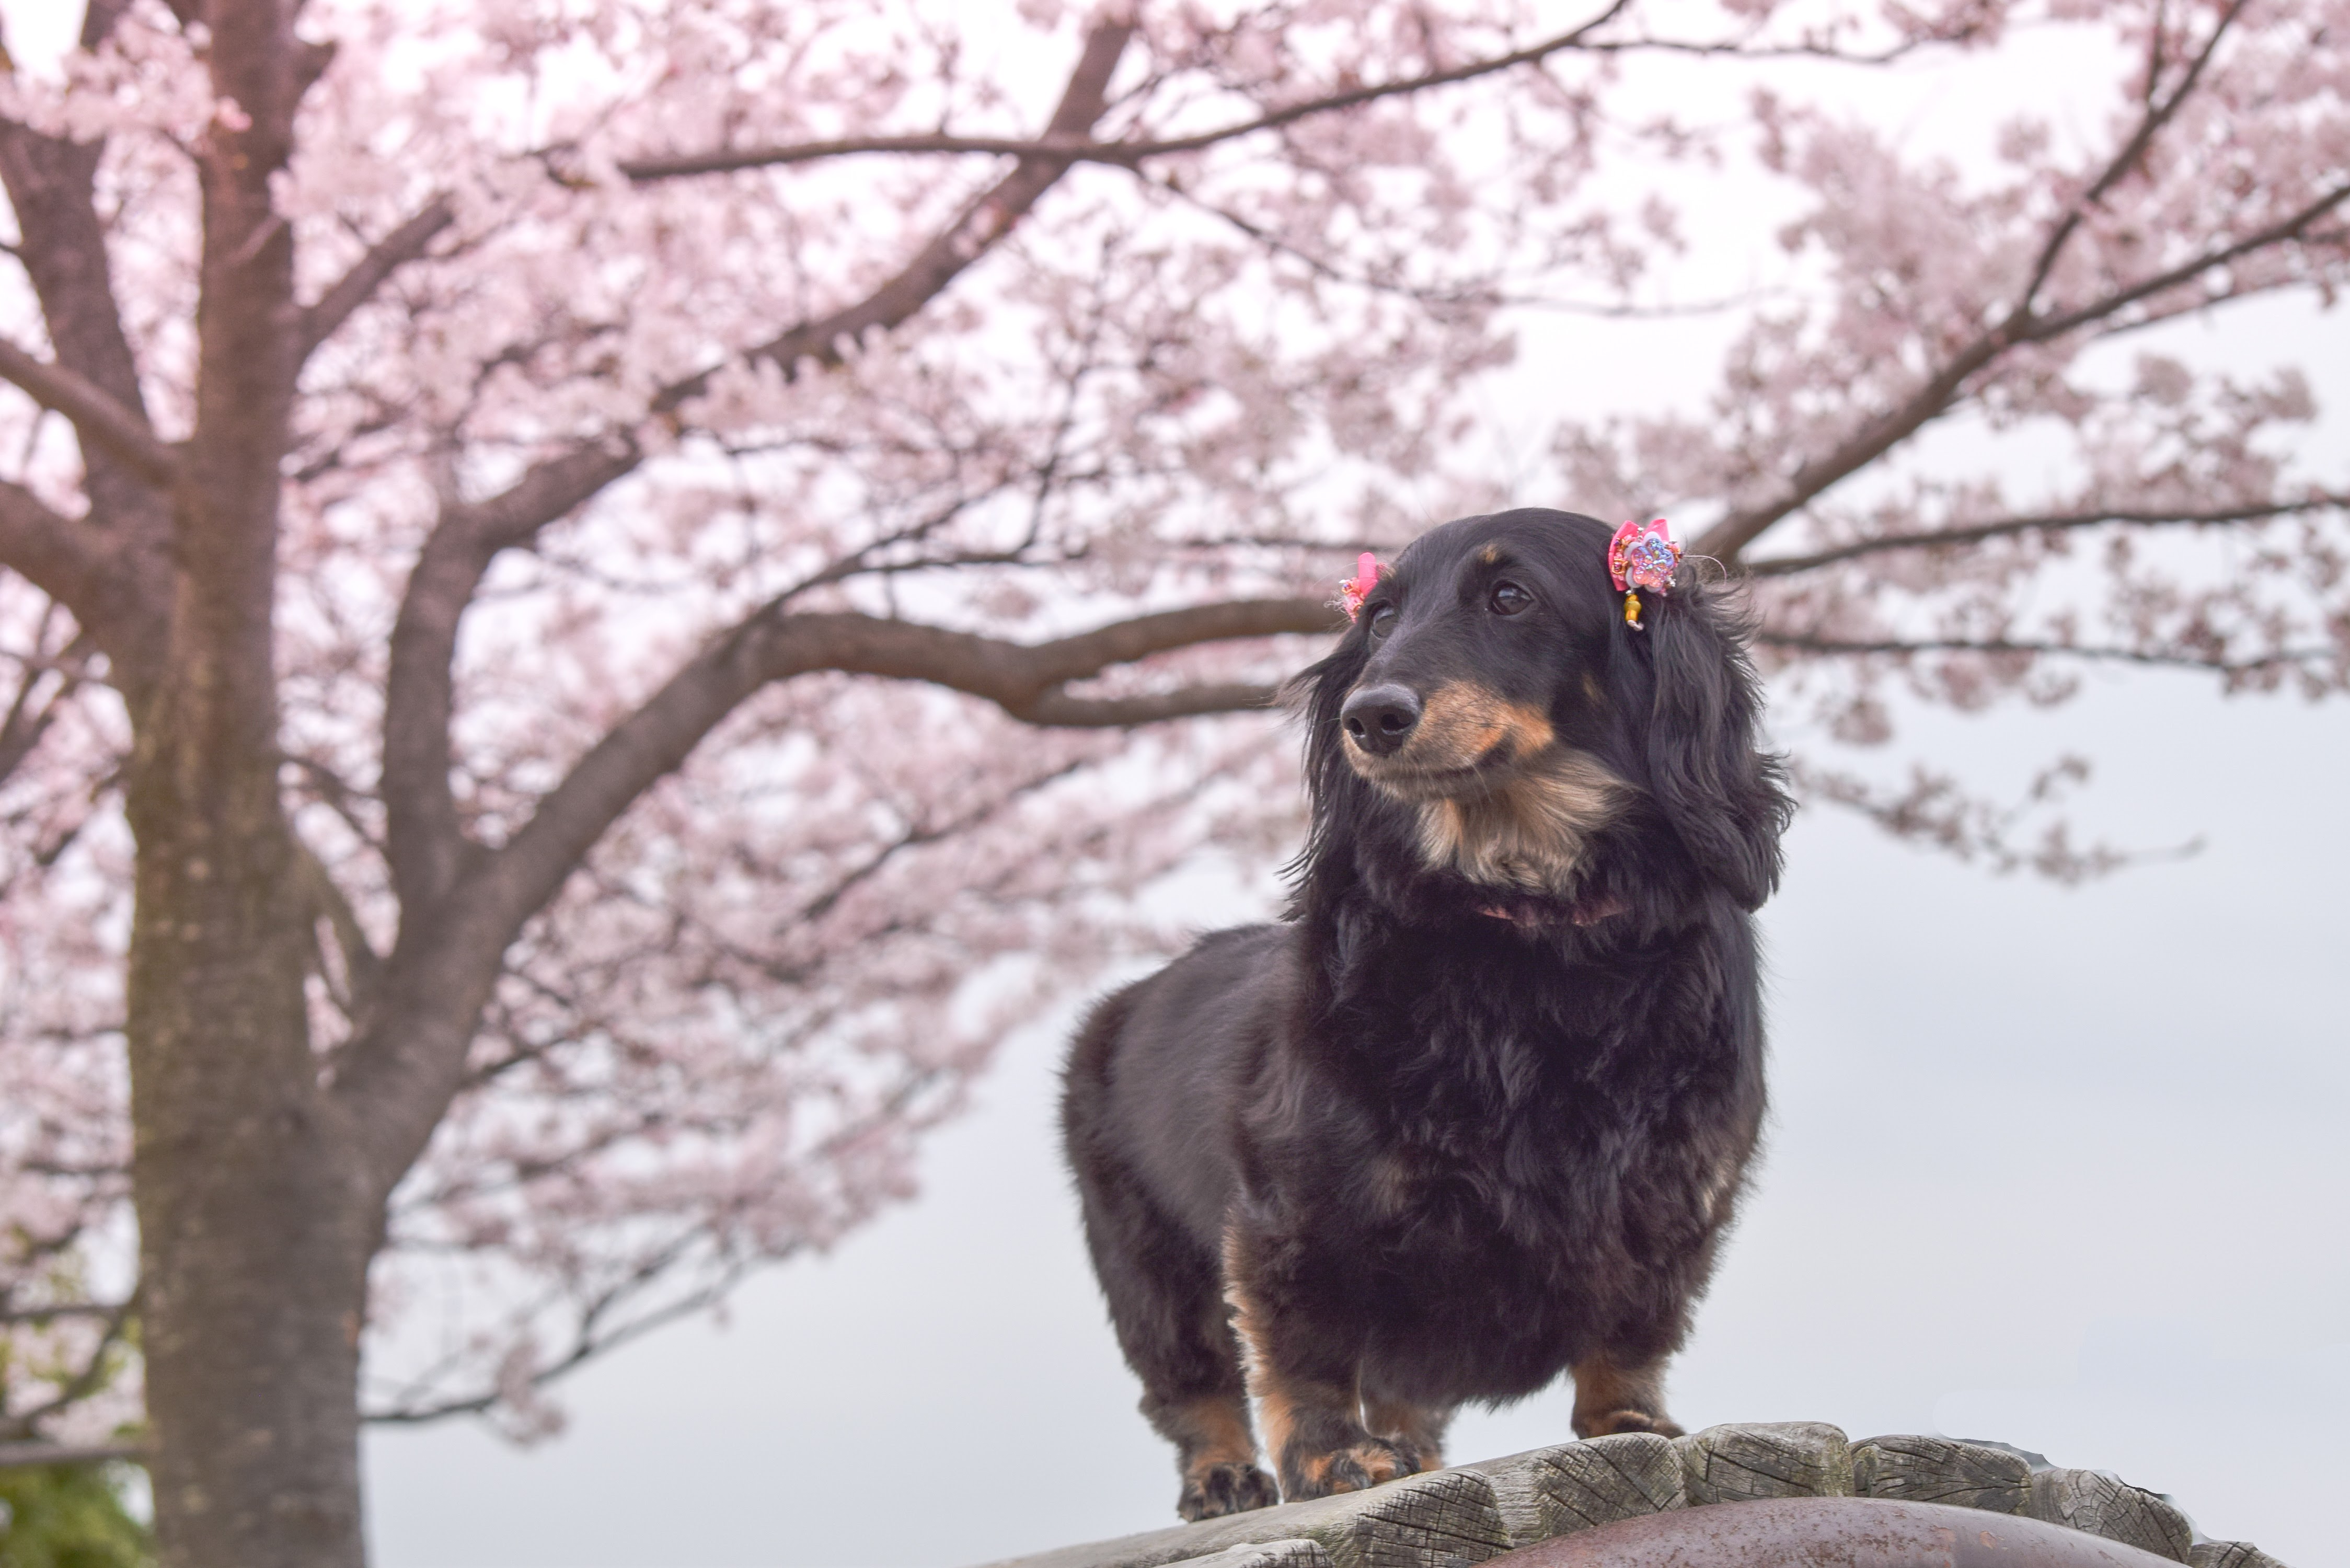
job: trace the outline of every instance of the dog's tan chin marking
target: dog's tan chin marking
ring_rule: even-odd
[[[1477,883],[1530,892],[1562,892],[1571,886],[1591,838],[1620,812],[1627,786],[1595,758],[1577,753],[1538,759],[1525,770],[1482,795],[1426,801],[1419,805],[1421,850],[1430,867],[1453,870]]]
[[[1409,741],[1390,758],[1372,757],[1349,742],[1344,750],[1352,769],[1384,793],[1419,806],[1421,851],[1430,867],[1455,870],[1475,883],[1523,892],[1563,892],[1571,886],[1589,838],[1618,813],[1627,786],[1588,754],[1559,750],[1551,720],[1539,709],[1508,701],[1468,681],[1451,681],[1430,692]]]

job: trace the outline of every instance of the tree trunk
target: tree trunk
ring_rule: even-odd
[[[294,872],[294,844],[276,796],[272,705],[216,638],[217,614],[188,614],[200,587],[183,577],[166,682],[140,722],[127,803],[138,846],[128,1013],[147,1405],[155,1433],[154,1503],[165,1568],[359,1568],[364,1560],[359,1499],[356,1381],[365,1275],[373,1226],[344,1117],[319,1089],[304,1008],[309,911]]]
[[[277,785],[281,758],[274,628],[281,473],[298,358],[290,228],[271,208],[269,175],[286,165],[295,104],[322,57],[295,39],[291,0],[213,0],[206,7],[215,92],[243,107],[243,119],[214,119],[200,142],[203,220],[194,431],[181,448],[172,497],[172,585],[165,664],[135,722],[126,807],[138,843],[127,1013],[148,1410],[156,1432],[155,1517],[164,1568],[362,1568],[356,1379],[367,1268],[381,1212],[347,1115],[323,1088],[305,1006],[314,912]]]
[[[364,1563],[358,1474],[357,1371],[367,1263],[377,1223],[344,1116],[320,1088],[306,1022],[305,982],[311,914],[294,873],[294,842],[279,805],[265,633],[257,671],[247,625],[222,639],[224,606],[191,603],[203,593],[203,572],[182,575],[170,669],[140,728],[128,801],[139,847],[128,1012],[148,1409],[155,1430],[154,1501],[165,1568],[358,1568]]]

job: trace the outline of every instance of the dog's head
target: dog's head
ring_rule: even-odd
[[[1596,845],[1624,837],[1610,829],[1661,826],[1693,869],[1751,909],[1767,898],[1779,875],[1778,838],[1790,809],[1773,761],[1757,750],[1758,691],[1736,619],[1685,570],[1670,594],[1643,596],[1642,627],[1627,627],[1607,559],[1611,529],[1589,516],[1528,508],[1445,524],[1412,544],[1366,594],[1356,624],[1328,658],[1307,673],[1308,757],[1318,846],[1344,831],[1347,805],[1367,791],[1409,812],[1418,852],[1428,867],[1507,892],[1565,896],[1579,883]]]

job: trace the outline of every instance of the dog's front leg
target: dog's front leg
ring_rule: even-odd
[[[1373,1435],[1362,1421],[1355,1346],[1315,1320],[1291,1271],[1282,1267],[1290,1248],[1233,1229],[1226,1233],[1225,1285],[1265,1449],[1276,1469],[1284,1501],[1291,1501],[1362,1489],[1421,1469],[1424,1459],[1409,1439],[1396,1440]]]
[[[1683,1436],[1682,1428],[1665,1412],[1662,1389],[1666,1358],[1659,1356],[1619,1355],[1603,1352],[1587,1355],[1572,1367],[1576,1390],[1571,1422],[1577,1437],[1585,1438],[1631,1432],[1651,1432],[1672,1438]]]
[[[1412,1453],[1419,1469],[1442,1469],[1442,1441],[1454,1410],[1449,1407],[1431,1407],[1366,1393],[1362,1403],[1366,1428],[1375,1435],[1388,1438]]]

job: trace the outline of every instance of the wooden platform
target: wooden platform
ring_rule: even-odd
[[[1012,1559],[986,1568],[1160,1568],[1181,1562],[1209,1568],[1467,1568],[1510,1551],[1602,1524],[1680,1509],[1773,1498],[1862,1496],[1928,1502],[2018,1515],[2084,1531],[2196,1568],[2284,1568],[2249,1542],[2199,1541],[2189,1518],[2168,1500],[2099,1471],[2053,1467],[2016,1449],[1925,1436],[1884,1436],[1855,1443],[1826,1423],[1721,1425],[1675,1440],[1641,1433],[1572,1442],[1392,1481],[1376,1488]]]

